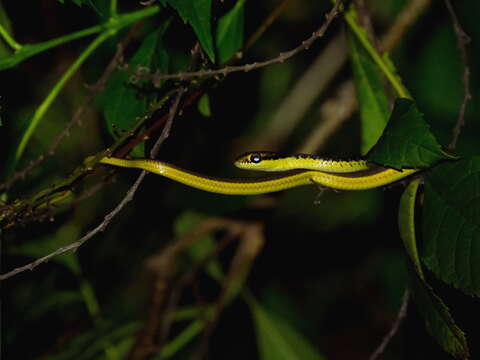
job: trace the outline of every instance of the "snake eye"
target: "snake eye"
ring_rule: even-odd
[[[260,155],[258,154],[254,154],[250,156],[250,162],[255,164],[259,163],[262,159]]]

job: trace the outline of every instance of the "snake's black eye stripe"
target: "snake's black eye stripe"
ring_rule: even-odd
[[[258,163],[262,160],[261,156],[258,154],[254,154],[252,155],[251,155],[250,159],[251,163],[257,164]]]

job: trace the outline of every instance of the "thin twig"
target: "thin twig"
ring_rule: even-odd
[[[98,233],[104,231],[115,216],[124,208],[127,203],[131,201],[148,171],[143,170],[131,188],[127,191],[126,195],[118,205],[110,213],[105,216],[103,221],[96,227],[88,232],[87,234],[77,241],[64,247],[58,249],[49,254],[21,267],[18,267],[4,274],[0,275],[0,281],[7,279],[20,273],[27,270],[32,270],[41,264],[46,262],[54,257],[70,251],[75,251],[83,245],[87,241]],[[151,152],[151,157],[154,157],[158,151],[159,146],[163,143],[170,133],[171,125],[175,116],[178,105],[185,90],[182,86],[178,92],[170,110],[166,125],[154,146]]]
[[[385,336],[381,343],[368,359],[371,360],[375,360],[379,358],[384,352],[386,348],[390,342],[397,332],[403,320],[406,316],[410,297],[410,292],[408,288],[406,288],[403,295],[401,306],[391,329]]]
[[[174,100],[169,110],[168,117],[162,132],[153,146],[150,153],[150,156],[152,159],[156,157],[158,153],[160,147],[163,143],[169,136],[170,134],[173,121],[177,112],[180,101],[183,95],[186,91],[186,87],[180,87]]]
[[[20,267],[18,267],[4,274],[0,275],[0,280],[4,280],[16,275],[27,270],[32,270],[39,265],[48,261],[54,257],[70,251],[75,251],[96,234],[105,230],[114,217],[119,213],[128,202],[132,200],[135,193],[147,172],[143,170],[132,187],[128,191],[126,195],[122,200],[110,213],[106,215],[101,223],[77,241],[66,246],[62,247],[47,255],[37,259],[30,263]]]
[[[82,117],[87,109],[93,104],[96,95],[104,89],[108,79],[121,61],[125,49],[131,41],[132,41],[138,30],[138,24],[135,24],[130,30],[124,40],[117,45],[116,51],[110,62],[105,69],[103,73],[95,84],[89,87],[90,93],[85,101],[75,112],[72,118],[65,127],[53,140],[48,150],[42,154],[36,159],[32,161],[23,169],[14,173],[12,177],[7,181],[0,185],[0,190],[9,189],[14,183],[20,179],[24,179],[30,172],[50,156],[54,155],[56,150],[64,138],[69,136],[72,128],[81,123]]]
[[[158,85],[163,80],[174,79],[185,80],[193,78],[206,77],[212,77],[218,75],[225,76],[231,73],[238,72],[246,72],[279,63],[282,63],[292,57],[301,52],[310,48],[315,41],[323,36],[331,23],[339,13],[339,7],[342,2],[341,0],[337,0],[330,12],[326,14],[326,21],[307,39],[303,41],[300,45],[289,51],[280,53],[278,56],[269,60],[242,65],[234,66],[229,66],[219,69],[210,69],[191,72],[187,72],[172,74],[163,74],[158,71],[152,74],[141,72],[136,72],[136,69],[132,69],[126,64],[123,68],[126,70],[131,72],[141,80],[149,80]]]
[[[454,150],[456,146],[458,139],[465,124],[465,114],[468,101],[471,100],[472,96],[470,88],[470,70],[468,62],[468,57],[466,48],[471,39],[464,31],[460,23],[450,0],[445,0],[445,4],[447,8],[451,18],[457,41],[457,46],[460,52],[463,71],[463,78],[462,76],[464,91],[464,95],[462,103],[460,107],[458,118],[456,123],[452,131],[452,138],[451,142],[448,146],[448,150]]]

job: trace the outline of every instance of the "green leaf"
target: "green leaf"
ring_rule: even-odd
[[[442,151],[441,147],[430,130],[428,125],[412,100],[399,97],[396,101],[388,124],[381,138],[367,156],[368,160],[380,164],[397,169],[430,167],[435,163],[443,159],[449,159],[454,158]]]
[[[245,0],[238,0],[233,8],[220,18],[218,22],[216,38],[219,58],[219,62],[222,64],[229,60],[243,45],[244,37],[244,6]]]
[[[211,0],[167,0],[168,4],[175,9],[183,20],[191,25],[202,47],[211,61],[214,62],[215,60],[211,27]]]
[[[145,113],[147,106],[147,98],[138,92],[132,85],[128,83],[131,75],[124,71],[116,70],[110,79],[104,92],[98,97],[98,101],[103,110],[108,130],[114,139],[119,138],[123,132],[132,128],[137,121],[137,117]],[[159,58],[157,48],[160,39],[168,24],[147,35],[134,55],[129,62],[130,67],[134,69],[140,66],[148,68]],[[140,143],[131,153],[135,156],[144,157],[144,143]],[[163,62],[167,60],[162,52],[161,57]]]
[[[388,101],[383,84],[383,78],[379,69],[371,57],[356,37],[349,30],[348,35],[355,85],[360,108],[361,124],[361,153],[365,154],[373,147],[380,137],[388,121],[389,113]]]
[[[480,296],[480,155],[472,158],[441,164],[432,169],[425,178],[425,191],[423,221],[424,252],[422,258],[427,267],[440,279],[471,295]]]
[[[434,293],[432,287],[418,277],[418,275],[411,272],[410,281],[410,285],[412,290],[413,298],[418,309],[425,321],[425,326],[427,330],[443,349],[445,351],[457,359],[469,359],[469,351],[465,334],[457,325],[445,303]]]
[[[204,94],[200,99],[198,102],[198,111],[205,117],[211,117],[211,113],[210,102],[208,94]]]
[[[271,313],[250,296],[244,296],[248,304],[253,315],[253,319],[255,324],[260,357],[263,360],[319,360],[324,359],[307,340],[284,320]]]
[[[410,281],[413,297],[418,309],[425,321],[425,325],[427,330],[436,340],[445,351],[458,359],[468,359],[469,351],[464,332],[458,327],[450,313],[449,309],[444,303],[434,292],[432,287],[426,282],[419,257],[418,252],[415,231],[415,211],[416,197],[418,189],[421,180],[416,180],[411,182],[402,195],[400,202],[399,217],[399,228],[401,237],[410,260],[409,273]]]

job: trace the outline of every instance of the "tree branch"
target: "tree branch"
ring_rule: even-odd
[[[464,96],[461,104],[457,121],[452,131],[452,139],[448,147],[449,150],[454,150],[456,146],[458,139],[465,124],[465,115],[467,103],[471,100],[472,96],[470,88],[470,70],[468,62],[468,57],[466,48],[471,39],[464,31],[460,23],[450,0],[445,0],[445,4],[450,15],[457,41],[457,46],[460,52],[461,59],[463,70],[463,78],[462,76],[464,91]]]
[[[191,72],[187,72],[172,74],[163,74],[158,71],[152,74],[144,73],[144,69],[142,67],[141,71],[135,71],[138,69],[132,69],[126,64],[122,67],[128,71],[132,72],[140,80],[150,80],[154,84],[159,84],[163,80],[174,79],[185,80],[193,78],[206,77],[211,77],[219,75],[224,76],[236,72],[246,72],[279,63],[283,63],[285,61],[301,52],[310,48],[315,41],[323,36],[328,28],[339,12],[339,7],[342,2],[341,0],[337,0],[333,7],[326,16],[326,21],[321,25],[319,29],[312,33],[312,35],[295,48],[289,51],[280,53],[278,56],[269,60],[242,65],[234,66],[227,66],[220,69],[210,69]]]
[[[400,309],[390,331],[386,334],[384,338],[378,347],[374,352],[369,358],[369,360],[375,360],[379,358],[384,352],[391,340],[396,334],[404,318],[406,317],[408,305],[410,297],[410,292],[407,287],[404,292]]]
[[[126,195],[122,200],[110,213],[105,216],[103,221],[96,227],[88,232],[87,234],[77,241],[67,246],[60,248],[49,254],[23,266],[14,269],[4,274],[0,275],[0,281],[7,279],[27,270],[32,270],[41,264],[46,262],[54,257],[70,251],[75,251],[83,245],[87,241],[100,232],[104,231],[115,216],[124,208],[126,204],[132,200],[141,183],[148,172],[143,170],[140,174],[131,188],[127,191]],[[172,123],[177,111],[179,102],[185,91],[185,87],[181,87],[178,92],[177,95],[172,104],[166,124],[154,146],[150,154],[152,158],[156,156],[161,145],[169,135]]]

